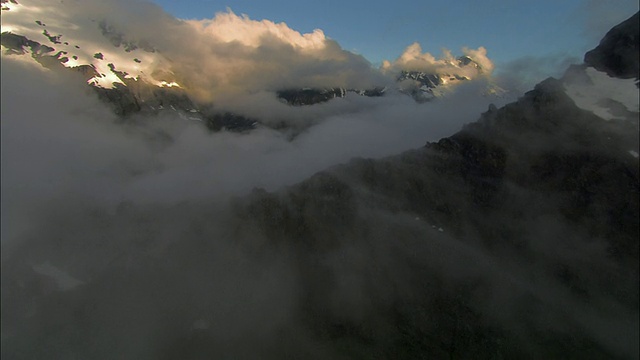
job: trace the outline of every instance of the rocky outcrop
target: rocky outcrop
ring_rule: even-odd
[[[224,130],[237,132],[241,132],[255,129],[258,124],[258,120],[251,119],[243,116],[228,112],[221,113],[215,113],[211,115],[205,116],[205,124],[209,130],[216,132]]]
[[[3,32],[0,36],[0,40],[2,45],[10,52],[17,54],[26,54],[28,50],[35,56],[41,56],[52,52],[56,49],[50,47],[31,40],[23,36],[14,34],[10,32]],[[25,49],[28,48],[29,50]]]
[[[335,98],[341,98],[345,96],[346,90],[341,88],[319,89],[313,89],[309,88],[307,89],[294,89],[282,90],[277,92],[277,97],[281,99],[288,104],[296,106],[311,105],[328,101]]]
[[[376,97],[383,96],[386,90],[386,87],[377,87],[363,90],[357,89],[332,88],[326,89],[307,88],[299,89],[289,89],[277,91],[276,96],[282,101],[290,105],[297,106],[312,105],[329,101],[329,100],[337,98],[344,98],[349,93],[354,93],[361,96],[372,97]]]
[[[640,78],[640,61],[637,56],[640,51],[640,11],[622,23],[616,26],[609,31],[596,48],[586,53],[584,58],[584,62],[589,65],[612,76],[622,78]]]

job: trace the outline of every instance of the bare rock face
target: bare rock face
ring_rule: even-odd
[[[640,11],[627,20],[611,29],[596,48],[586,53],[584,59],[585,63],[612,76],[622,78],[634,78],[638,79],[640,76],[640,62],[638,57],[640,42]]]
[[[334,88],[320,89],[314,88],[290,89],[280,90],[276,92],[277,97],[283,102],[293,106],[298,106],[313,105],[326,102],[336,98],[344,98],[349,92],[368,97],[376,97],[383,96],[386,90],[386,87],[377,87],[369,89],[354,89]]]

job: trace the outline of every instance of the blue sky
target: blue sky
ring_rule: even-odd
[[[411,1],[406,0],[386,1],[306,1],[188,0],[153,0],[168,12],[179,18],[190,19],[212,18],[215,14],[229,8],[237,14],[245,14],[255,20],[267,19],[276,22],[284,22],[293,29],[304,33],[319,29],[346,49],[361,54],[376,65],[385,59],[392,60],[399,56],[407,46],[414,42],[419,42],[424,50],[438,57],[444,47],[459,55],[463,46],[474,48],[485,46],[489,56],[498,66],[523,57],[533,57],[541,59],[556,59],[574,57],[581,59],[584,52],[594,47],[609,28],[632,15],[638,8],[637,0],[541,0],[535,1],[505,0],[465,0],[455,1],[447,0]]]

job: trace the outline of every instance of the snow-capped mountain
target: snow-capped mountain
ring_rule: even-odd
[[[163,110],[178,111],[185,118],[202,121],[203,118],[195,104],[175,80],[171,70],[170,61],[144,39],[138,39],[126,36],[105,20],[98,17],[89,17],[74,13],[74,2],[22,1],[3,1],[1,45],[4,52],[38,64],[53,71],[66,71],[80,73],[83,80],[97,92],[100,98],[113,106],[114,112],[123,116],[133,113],[142,112],[156,113]]]
[[[640,100],[637,93],[640,86],[640,61],[638,56],[638,49],[640,41],[640,23],[636,14],[610,30],[597,47],[585,54],[584,59],[584,64],[571,66],[561,80],[568,94],[578,107],[591,112],[606,120],[616,120],[633,124],[637,122]],[[629,151],[637,153],[633,148]]]
[[[445,96],[454,90],[456,86],[463,82],[473,80],[474,77],[481,77],[486,74],[481,64],[468,55],[464,55],[457,58],[458,59],[448,61],[446,71],[436,71],[402,70],[397,77],[397,81],[400,85],[399,90],[410,95],[418,102],[427,102]],[[489,83],[482,93],[484,96],[499,97],[503,96],[507,91],[501,88],[493,82]]]
[[[418,103],[423,103],[446,96],[455,90],[456,86],[463,82],[472,80],[471,76],[459,74],[469,73],[483,74],[482,66],[469,56],[465,55],[449,63],[452,73],[433,71],[403,70],[396,76],[393,85],[388,85],[394,90],[410,96]],[[281,90],[277,92],[278,97],[290,105],[310,105],[328,101],[335,98],[343,98],[348,93],[354,93],[363,96],[373,97],[382,96],[389,88],[385,86],[368,89],[356,89],[334,88],[319,89],[313,88],[291,89]],[[489,84],[482,95],[499,97],[504,94],[505,90],[494,84]]]
[[[92,85],[107,89],[114,88],[116,84],[125,85],[124,79],[140,80],[159,87],[179,86],[173,81],[170,73],[160,71],[168,68],[166,59],[144,40],[129,38],[98,17],[81,16],[73,11],[74,1],[24,1],[3,1],[2,18],[2,44],[6,51],[31,55],[37,61],[48,61],[47,65],[54,59],[67,68],[74,68],[88,65],[95,73],[86,81]]]
[[[455,90],[456,86],[462,82],[472,80],[471,76],[462,74],[470,74],[483,75],[482,65],[468,55],[464,55],[448,63],[450,73],[446,71],[436,71],[402,70],[396,75],[394,84],[389,86],[402,93],[409,95],[417,102],[424,103],[442,97]],[[370,97],[383,96],[388,87],[382,86],[364,90],[339,88],[319,89],[306,88],[300,89],[290,89],[278,91],[278,97],[287,103],[293,105],[309,105],[327,101],[331,99],[345,97],[348,92]],[[494,84],[490,84],[483,94],[490,96],[501,96],[506,91]],[[390,76],[394,77],[391,71]]]

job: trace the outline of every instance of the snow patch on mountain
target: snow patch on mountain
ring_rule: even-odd
[[[52,3],[44,0],[27,0],[9,4],[2,12],[2,32],[19,35],[54,49],[50,53],[55,55],[65,67],[72,68],[87,65],[94,69],[97,75],[88,80],[89,84],[105,88],[112,88],[116,83],[125,85],[120,76],[136,79],[142,78],[161,87],[163,81],[168,84],[173,83],[172,79],[154,78],[152,75],[156,69],[166,66],[167,60],[157,52],[152,52],[130,46],[116,46],[103,28],[104,20],[77,11],[74,1]],[[116,70],[124,75],[117,75]]]
[[[638,113],[640,104],[639,99],[639,93],[635,79],[623,79],[611,77],[604,72],[599,71],[591,67],[589,67],[584,70],[587,76],[586,81],[579,81],[565,80],[564,85],[567,93],[578,107],[592,112],[601,118],[606,120],[625,119],[617,109],[624,109],[629,112]]]

